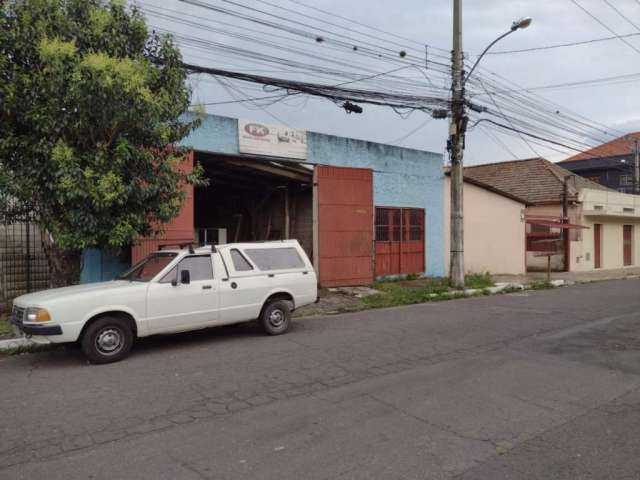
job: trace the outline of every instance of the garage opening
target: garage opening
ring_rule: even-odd
[[[195,241],[200,244],[220,244],[224,243],[268,240],[297,239],[308,255],[313,259],[313,168],[298,164],[278,162],[266,159],[251,159],[195,152],[195,161],[202,165],[209,182],[208,186],[194,188],[194,231]]]

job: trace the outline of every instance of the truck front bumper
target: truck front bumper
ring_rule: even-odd
[[[20,332],[28,336],[47,336],[62,335],[62,329],[60,325],[50,324],[39,324],[25,323],[12,317],[11,322]]]

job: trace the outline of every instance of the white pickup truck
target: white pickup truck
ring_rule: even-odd
[[[267,334],[278,335],[288,331],[292,309],[315,302],[318,298],[316,274],[306,254],[296,240],[285,241],[229,244],[196,248],[164,249],[151,254],[113,281],[46,290],[17,297],[13,304],[11,320],[18,330],[40,343],[58,343],[79,342],[88,360],[93,363],[107,363],[120,360],[127,355],[137,337],[201,329],[213,326],[237,323],[258,319]]]

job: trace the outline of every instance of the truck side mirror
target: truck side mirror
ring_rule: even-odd
[[[181,270],[180,275],[180,283],[183,284],[190,284],[190,274],[189,270]]]

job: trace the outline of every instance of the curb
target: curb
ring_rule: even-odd
[[[15,338],[0,340],[0,351],[9,351],[18,349],[34,345],[32,341],[26,338],[22,337],[17,337],[19,338]]]

